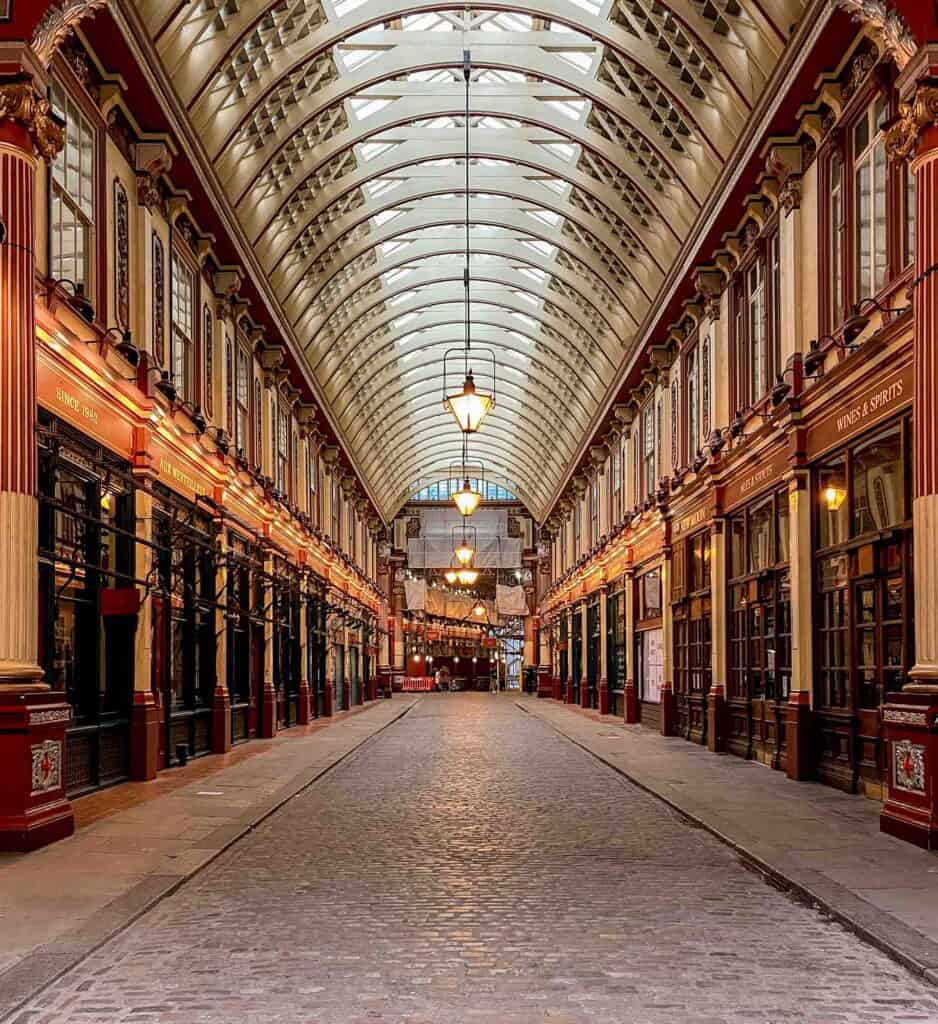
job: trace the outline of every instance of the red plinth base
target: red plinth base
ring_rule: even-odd
[[[272,683],[266,683],[261,694],[260,734],[261,738],[272,738],[277,732],[277,694]]]
[[[590,692],[587,679],[581,679],[580,686],[580,707],[585,709],[589,707],[590,697]]]
[[[348,710],[351,706],[351,689],[350,682],[347,681],[343,683],[342,704],[343,709]]]
[[[548,666],[539,666],[537,670],[537,697],[540,699],[546,699],[551,697],[553,693],[553,688]]]
[[[371,676],[368,681],[367,690],[367,699],[370,701],[374,701],[377,696],[377,681],[375,677]]]
[[[359,685],[357,693],[357,699],[356,704],[359,706],[363,705],[365,700],[364,686]]]
[[[302,680],[299,686],[298,701],[297,724],[302,725],[308,724],[311,716],[310,711],[310,691],[308,682]]]
[[[45,691],[29,693],[16,692],[0,693],[0,850],[23,852],[43,846],[72,834],[74,830],[73,812],[65,793],[66,765],[66,726],[71,716],[71,709],[62,699],[62,694]]]
[[[807,780],[814,777],[814,760],[812,750],[812,713],[810,703],[810,695],[806,692],[792,692],[785,710],[786,723],[787,774],[791,778],[797,780]]]
[[[911,693],[904,691],[889,694],[881,714],[886,735],[886,752],[888,771],[888,796],[880,816],[881,831],[929,850],[938,849],[938,693]]]
[[[334,685],[331,680],[327,680],[324,695],[324,717],[332,717],[334,713]]]
[[[552,686],[552,699],[559,701],[561,698],[562,693],[560,677],[554,677],[551,682]]]
[[[221,755],[231,750],[232,735],[230,701],[227,686],[222,683],[218,683],[215,689],[213,703],[212,752]]]
[[[712,752],[720,752],[724,751],[725,735],[725,722],[726,706],[723,686],[719,684],[712,684],[707,699],[707,748]]]
[[[660,732],[662,736],[676,736],[676,704],[672,684],[667,682],[662,684],[660,697],[661,701],[660,714]]]
[[[610,704],[610,694],[607,680],[601,678],[599,682],[598,696],[599,712],[604,715],[609,714]]]
[[[574,689],[572,680],[568,678],[565,683],[564,700],[565,704],[574,704]]]
[[[135,691],[130,719],[130,778],[134,781],[149,781],[155,778],[158,770],[160,715],[160,706],[151,690]]]
[[[639,720],[637,690],[632,680],[627,680],[624,689],[624,720],[626,724],[636,724]]]
[[[390,698],[392,694],[392,680],[391,671],[389,666],[379,666],[378,671],[378,681],[377,688],[384,698]]]

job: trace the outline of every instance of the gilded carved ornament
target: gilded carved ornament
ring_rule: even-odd
[[[65,144],[65,128],[53,114],[49,101],[37,91],[30,79],[0,84],[0,119],[8,118],[18,123],[27,131],[36,150],[43,159],[52,162]]]
[[[833,0],[833,7],[845,11],[867,28],[885,56],[892,60],[901,71],[918,51],[918,44],[901,15],[896,11],[887,6],[884,0]]]
[[[87,15],[106,6],[107,0],[62,0],[62,2],[51,4],[46,10],[36,27],[30,45],[44,67],[48,67],[57,49],[76,25]]]
[[[886,150],[891,160],[903,161],[913,154],[921,134],[927,128],[938,125],[938,80],[929,78],[919,85],[911,102],[900,102],[898,118],[887,130],[885,140]]]

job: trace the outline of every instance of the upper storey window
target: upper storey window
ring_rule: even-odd
[[[95,130],[71,96],[55,81],[52,87],[52,108],[66,124],[66,142],[52,166],[51,182],[50,234],[51,254],[50,271],[53,279],[66,279],[84,287],[86,294],[91,294],[93,285],[93,246],[95,223]]]
[[[826,273],[820,296],[826,307],[827,329],[835,332],[855,305],[865,298],[878,297],[912,260],[914,239],[914,180],[905,167],[891,165],[886,157],[884,127],[893,114],[887,93],[877,92],[855,100],[862,105],[858,111],[846,114],[845,127],[830,145],[826,158],[826,200],[822,205],[820,227],[826,239]]]
[[[886,119],[886,105],[884,97],[878,97],[862,114],[854,126],[852,134],[854,189],[854,234],[856,294],[858,298],[875,295],[885,286],[888,269],[887,214],[887,164],[882,127]]]
[[[181,397],[188,400],[195,400],[195,332],[196,274],[177,250],[172,254],[172,297],[171,314],[172,324],[171,347],[171,364],[173,381]]]
[[[735,391],[735,408],[742,410],[753,407],[765,397],[776,374],[781,373],[781,336],[780,293],[781,287],[779,237],[777,226],[763,229],[762,236],[755,239],[745,257],[733,290],[734,318],[734,333],[733,358],[736,366],[733,381]]]

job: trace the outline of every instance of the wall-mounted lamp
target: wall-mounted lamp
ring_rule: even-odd
[[[58,279],[50,281],[48,289],[50,297],[56,288],[64,288],[67,284],[71,289],[71,293],[65,291],[67,305],[88,323],[93,323],[95,319],[95,309],[85,294],[83,284],[75,282],[69,279]]]

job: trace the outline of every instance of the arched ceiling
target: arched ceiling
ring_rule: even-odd
[[[636,333],[777,61],[802,7],[801,0],[545,0],[523,3],[366,0],[140,0],[139,7],[166,70],[292,328],[353,457],[388,518],[396,512],[418,481],[446,475],[460,455],[461,437],[441,406],[443,353],[462,344],[465,193],[463,50],[472,54],[471,118],[472,334],[474,346],[496,352],[498,405],[471,444],[471,456],[518,494],[539,518],[633,345]]]

